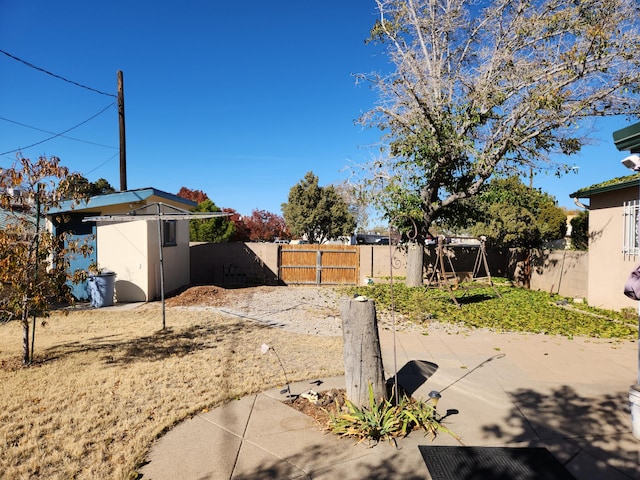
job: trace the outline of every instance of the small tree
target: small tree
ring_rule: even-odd
[[[104,195],[114,193],[116,192],[115,188],[104,178],[100,178],[94,182],[90,182],[90,188],[89,195],[92,196]]]
[[[230,241],[234,234],[235,229],[234,222],[227,217],[217,217],[204,220],[190,220],[190,240],[197,242],[206,242],[221,243]],[[208,199],[197,205],[195,212],[221,212],[221,209],[216,206],[213,201]]]
[[[284,239],[289,239],[290,235],[285,222],[284,218],[276,214],[263,210],[254,209],[251,216],[245,219],[244,223],[249,232],[249,239],[256,242],[263,241],[270,242],[277,238]]]
[[[38,316],[45,318],[49,315],[52,301],[57,300],[73,301],[66,284],[68,280],[77,281],[85,276],[84,271],[69,272],[69,254],[89,254],[89,246],[67,241],[67,247],[63,249],[64,239],[55,237],[52,233],[44,228],[44,216],[64,198],[71,198],[79,202],[85,196],[75,187],[81,177],[77,174],[69,174],[68,169],[60,165],[58,157],[40,157],[34,164],[28,159],[20,157],[15,165],[6,170],[0,170],[0,205],[6,224],[0,232],[0,321],[16,320],[21,322],[23,329],[23,365],[33,362],[36,320]],[[30,327],[32,336],[29,344]]]
[[[524,185],[518,177],[492,179],[481,194],[467,202],[471,207],[468,211],[474,212],[472,217],[476,222],[470,230],[475,236],[485,236],[493,246],[524,249],[526,253],[522,275],[522,282],[527,288],[530,284],[531,270],[531,250],[542,246],[548,242],[564,239],[566,232],[566,213],[562,208],[558,207],[554,198],[545,192]]]
[[[282,209],[286,223],[292,235],[305,237],[310,243],[322,243],[328,240],[344,235],[351,235],[354,231],[356,224],[347,204],[338,194],[333,186],[323,187],[318,186],[318,177],[309,171],[300,182],[291,188],[288,198],[288,203],[282,203]]]
[[[88,197],[110,194],[116,191],[105,178],[100,178],[95,182],[91,182],[86,178],[80,175],[74,175],[69,177],[68,182],[68,195],[82,195]]]
[[[571,225],[571,235],[572,247],[578,250],[588,250],[589,242],[589,210],[582,210],[578,215],[571,219],[570,223]]]
[[[209,199],[206,193],[200,190],[193,190],[183,186],[180,189],[177,194],[177,196],[184,199],[193,201],[199,204]]]
[[[225,207],[222,211],[230,214],[228,218],[234,225],[234,232],[229,241],[236,242],[245,242],[250,241],[250,231],[246,224],[246,217],[241,216],[240,214],[233,209]]]
[[[566,233],[566,215],[563,209],[557,206],[555,199],[547,193],[528,187],[522,183],[518,177],[513,176],[508,178],[492,180],[481,194],[471,201],[473,216],[469,220],[475,219],[475,224],[471,229],[473,234],[477,236],[484,235],[495,245],[508,248],[513,247],[536,248],[547,242],[563,239]]]

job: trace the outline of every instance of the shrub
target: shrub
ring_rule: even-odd
[[[328,429],[333,433],[343,436],[357,438],[359,442],[366,441],[373,441],[375,445],[381,440],[387,440],[394,443],[397,437],[403,437],[409,434],[413,429],[422,429],[426,436],[436,437],[439,432],[444,432],[455,435],[439,423],[435,409],[430,403],[409,398],[404,394],[396,405],[392,401],[382,398],[378,403],[374,397],[373,388],[369,383],[369,407],[359,407],[348,400],[345,401],[345,410],[339,410],[335,413],[329,412],[329,422]]]

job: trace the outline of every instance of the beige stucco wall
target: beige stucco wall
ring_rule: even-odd
[[[393,276],[406,277],[406,254],[402,251],[393,246],[391,250],[393,253],[393,263],[390,262],[390,246],[364,245],[359,245],[360,269],[360,284],[366,284],[368,279],[372,279],[376,281],[389,278],[392,272]],[[394,267],[391,271],[391,263]]]
[[[184,220],[176,222],[176,246],[166,246],[163,250],[164,282],[164,286],[165,294],[176,291],[190,283],[189,242],[189,226],[188,221]],[[157,222],[148,222],[152,228],[155,234],[149,236],[153,243],[152,250],[157,251],[157,262],[153,270],[159,273],[155,277],[157,280],[155,284],[155,289],[150,289],[153,298],[160,298],[159,251],[157,239]]]
[[[622,251],[623,226],[622,203],[638,198],[638,191],[635,187],[612,192],[600,194],[591,198],[589,216],[589,230],[590,234],[589,247],[588,302],[592,306],[618,310],[627,307],[633,308],[637,307],[637,302],[629,299],[623,295],[624,284],[631,271],[639,261],[637,257],[624,255]]]
[[[556,250],[539,250],[532,253],[532,271],[530,289],[559,294],[566,297],[588,299],[588,281],[589,259],[588,251]]]
[[[247,242],[215,243],[192,242],[190,250],[191,283],[195,285],[204,284],[211,284],[223,286],[235,286],[245,284],[258,284],[274,285],[279,282],[278,277],[279,245],[272,243],[251,243]]]
[[[97,226],[97,259],[100,267],[116,272],[116,300],[122,302],[147,301],[159,298],[161,293],[160,270],[160,257],[157,221],[141,221],[111,223],[99,222]],[[178,221],[176,227],[177,245],[163,247],[164,290],[166,294],[189,284],[189,236],[188,221]]]
[[[136,222],[97,223],[97,259],[99,267],[116,272],[116,301],[124,302],[139,301],[146,301],[150,298],[147,278],[149,273],[148,252],[148,243],[140,240],[147,237],[148,231],[147,221],[134,221]]]

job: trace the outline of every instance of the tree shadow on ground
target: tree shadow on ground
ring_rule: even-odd
[[[497,295],[493,295],[486,294],[480,293],[482,294],[463,294],[462,296],[456,297],[458,304],[463,305],[478,303],[489,300],[494,299]]]
[[[427,476],[428,470],[424,464],[417,471],[415,461],[409,461],[406,456],[398,455],[384,455],[380,457],[371,454],[365,459],[352,460],[345,462],[332,462],[330,458],[320,463],[316,459],[328,456],[325,445],[318,444],[310,447],[304,453],[289,456],[276,463],[266,463],[250,472],[235,474],[231,477],[235,480],[275,479],[281,480],[286,479],[343,478],[358,478],[370,480],[387,480],[391,479],[414,480],[424,480]],[[379,445],[379,448],[395,448],[389,445]],[[413,453],[420,457],[417,447]],[[344,448],[358,448],[352,444],[348,446]]]
[[[638,468],[640,457],[640,444],[630,436],[631,423],[628,405],[629,401],[626,392],[617,392],[594,398],[580,395],[572,387],[565,385],[554,389],[549,394],[527,389],[520,389],[508,394],[513,398],[514,406],[502,424],[484,425],[483,430],[488,438],[499,440],[499,444],[510,443],[521,443],[531,447],[546,446],[571,472],[577,478],[610,478],[613,470],[621,474],[621,478],[640,479],[640,472]],[[511,430],[520,423],[522,433],[516,436],[506,432],[503,426],[508,425]],[[530,431],[534,432],[533,439]]]
[[[183,330],[175,330],[170,327],[153,333],[149,335],[118,340],[118,336],[114,335],[95,337],[82,342],[78,341],[69,342],[46,349],[43,354],[47,361],[55,360],[79,353],[100,353],[105,364],[117,365],[128,364],[138,361],[158,361],[171,357],[181,357],[205,350],[215,350],[224,337],[232,335],[244,334],[269,327],[248,323],[194,325]]]

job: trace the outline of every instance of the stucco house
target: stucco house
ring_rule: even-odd
[[[589,236],[588,303],[593,306],[617,310],[624,308],[637,308],[637,302],[626,297],[623,293],[623,287],[630,273],[640,261],[640,246],[638,242],[638,222],[640,218],[640,173],[613,179],[578,190],[570,195],[579,205],[583,200],[588,199],[589,221]],[[640,122],[613,133],[614,142],[619,151],[640,152]]]
[[[85,221],[90,217],[107,217],[113,215],[126,215],[132,212],[155,214],[159,209],[164,213],[173,209],[189,210],[195,207],[196,203],[153,188],[142,188],[93,197],[76,206],[70,200],[48,215],[48,225],[55,233],[70,232],[73,239],[89,242],[93,247],[93,253],[88,257],[78,256],[72,259],[72,269],[80,268],[87,269],[92,262],[102,269],[116,273],[115,294],[117,302],[130,302],[149,301],[161,297],[160,262],[160,238],[162,242],[162,264],[164,272],[164,292],[172,292],[190,283],[189,259],[189,229],[188,220],[160,220],[161,231],[159,236],[157,220],[144,219],[129,221],[110,220],[96,221]],[[87,299],[90,293],[86,284],[73,286],[73,295],[79,299]],[[64,223],[56,221],[63,214],[70,219]]]

